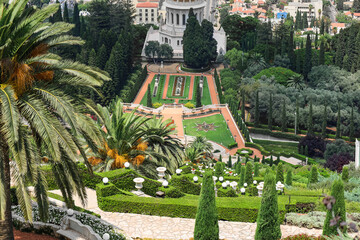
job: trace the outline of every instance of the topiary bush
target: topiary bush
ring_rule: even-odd
[[[194,240],[219,240],[219,235],[218,216],[215,199],[215,194],[213,181],[211,172],[206,172],[204,176],[199,203],[196,216],[194,234]]]
[[[220,186],[219,185],[217,192],[217,197],[238,197],[238,196],[235,191],[235,190],[229,187],[228,187],[225,189],[224,189]]]
[[[285,183],[290,186],[292,186],[292,179],[293,181],[292,173],[292,169],[291,169],[287,172],[286,179]]]
[[[309,179],[309,183],[317,183],[318,181],[318,171],[316,166],[312,166]]]
[[[179,198],[185,196],[185,194],[180,191],[176,188],[172,186],[168,186],[167,188],[163,187],[160,187],[159,190],[165,193],[165,197],[168,198]]]
[[[259,167],[260,164],[256,162],[254,165],[254,177],[259,177],[259,173],[260,175],[259,171],[260,165]]]
[[[282,163],[280,163],[277,165],[276,178],[276,182],[281,181],[279,182],[284,183],[284,178],[283,167]]]
[[[247,162],[246,164],[245,175],[245,183],[247,183],[249,185],[253,183],[253,178],[252,174],[253,170],[253,166],[251,162]]]
[[[255,236],[255,240],[270,240],[268,239],[275,240],[281,238],[280,221],[278,213],[278,197],[275,185],[276,184],[275,180],[275,176],[271,173],[270,173],[265,176],[265,179],[263,193],[260,210],[257,219],[257,226]]]
[[[200,184],[193,183],[189,178],[183,175],[177,176],[173,175],[172,180],[171,178],[170,184],[176,188],[180,191],[184,193],[196,195],[199,195],[200,193],[201,188]]]
[[[349,168],[348,166],[344,166],[342,172],[342,179],[344,182],[348,182],[349,180]]]

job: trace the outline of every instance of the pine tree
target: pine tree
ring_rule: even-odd
[[[311,70],[312,66],[312,52],[311,43],[310,34],[307,34],[306,46],[305,55],[304,64],[303,73],[304,77],[307,81],[308,78],[308,75]]]
[[[245,122],[245,93],[243,89],[242,91],[242,101],[241,112],[241,116],[244,122]]]
[[[232,161],[231,156],[229,153],[229,158],[227,164],[228,167],[231,168],[232,168]]]
[[[96,61],[97,56],[95,50],[93,49],[92,48],[89,54],[88,63],[89,66],[94,66],[94,68],[97,64],[97,59]]]
[[[73,31],[73,35],[76,36],[80,36],[80,24],[81,26],[80,19],[78,5],[79,4],[75,3],[74,8],[73,14],[73,18],[72,20],[74,21],[72,21],[75,26],[74,25]]]
[[[331,226],[330,221],[334,218],[333,215],[334,212],[335,217],[340,217],[339,221],[337,222],[346,222],[346,212],[344,194],[344,185],[342,179],[338,179],[333,182],[331,189],[331,197],[332,195],[335,199],[335,203],[333,205],[331,210],[327,210],[326,218],[325,219],[323,229],[323,235],[328,236],[334,235],[338,235],[337,229],[338,225],[338,224]],[[346,227],[344,227],[340,230],[344,233],[346,233]]]
[[[212,175],[210,172],[206,172],[203,179],[200,196],[199,204],[197,210],[195,223],[194,236],[194,240],[218,240],[219,236],[218,215],[216,206],[214,184],[212,179]]]
[[[319,60],[319,65],[324,65],[325,63],[325,53],[324,44],[323,40],[321,40],[320,45]]]
[[[259,170],[259,163],[256,162],[254,165],[254,177],[259,177],[259,173],[260,175]]]
[[[316,166],[312,166],[310,174],[310,181],[308,182],[313,183],[317,183],[318,181],[318,171]]]
[[[252,174],[253,170],[253,166],[251,162],[247,162],[246,164],[245,177],[245,183],[247,183],[249,185],[253,183],[253,178]]]
[[[352,143],[353,142],[355,141],[354,134],[354,108],[353,104],[351,109],[350,124],[349,135],[349,139]]]
[[[97,61],[96,66],[101,69],[104,69],[107,59],[108,59],[107,52],[105,45],[104,44],[99,48],[96,61],[96,63]]]
[[[277,192],[275,186],[275,178],[272,173],[268,173],[265,177],[264,185],[263,194],[261,201],[261,206],[258,214],[257,221],[257,226],[255,236],[255,240],[276,240],[281,238],[280,221],[279,216],[278,201],[278,197]]]
[[[147,107],[152,107],[152,95],[151,91],[150,84],[148,84],[147,93]]]
[[[268,119],[268,129],[271,130],[272,130],[272,121],[273,105],[273,97],[271,92],[270,94],[269,106]]]
[[[338,102],[338,109],[337,120],[336,133],[336,137],[335,137],[336,139],[341,138],[341,121],[340,106],[340,102]]]
[[[57,12],[55,12],[52,18],[53,22],[57,22],[62,21],[61,5],[59,3],[59,6]],[[57,4],[60,2],[56,1]]]
[[[245,167],[243,166],[241,166],[241,170],[239,182],[239,186],[240,188],[244,185],[245,181]]]
[[[283,100],[282,115],[282,124],[281,128],[282,132],[286,132],[287,128],[287,123],[286,112],[285,99]]]
[[[201,100],[201,96],[200,83],[199,83],[196,88],[196,108],[198,108],[202,106]]]
[[[327,136],[326,132],[327,124],[327,105],[324,106],[324,111],[322,125],[322,131],[321,135],[324,140]]]
[[[308,123],[308,130],[307,134],[310,135],[314,134],[313,129],[313,113],[312,100],[310,100],[309,114]]]
[[[292,186],[292,169],[290,169],[287,173],[286,178],[286,182],[285,183],[290,186]]]
[[[255,107],[255,124],[254,122],[255,127],[259,127],[259,117],[260,119],[259,112],[259,93],[257,90],[256,94]]]
[[[344,166],[342,170],[342,179],[344,182],[348,182],[349,178],[349,168],[348,166]]]
[[[63,20],[64,22],[68,22],[69,23],[70,21],[68,9],[67,3],[65,0],[64,9],[63,16]]]
[[[295,123],[294,125],[296,130],[295,134],[297,134],[297,132],[300,132],[299,125],[299,116],[300,118],[299,109],[299,102],[297,98],[296,100],[296,112],[295,119]]]

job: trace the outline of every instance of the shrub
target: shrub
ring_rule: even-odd
[[[184,106],[191,109],[195,107],[195,105],[191,102],[187,102]]]
[[[203,181],[203,185],[202,185],[200,198],[195,221],[194,240],[219,240],[219,235],[218,216],[215,199],[215,195],[214,186],[211,172],[206,172]]]
[[[168,186],[167,188],[163,187],[160,187],[159,190],[165,193],[165,197],[168,198],[179,198],[185,196],[185,194],[180,191],[176,188],[172,186]]]
[[[218,177],[222,176],[223,174],[224,166],[223,168],[223,163],[221,162],[217,162],[215,166],[215,176]]]
[[[170,183],[171,183],[171,185],[178,189],[180,191],[184,193],[196,195],[199,195],[201,187],[200,184],[193,183],[189,178],[184,175],[177,176],[173,175],[173,176]]]
[[[253,150],[246,148],[240,148],[242,149],[238,149],[236,153],[240,156],[247,156],[245,155],[251,156],[253,154]],[[243,154],[242,151],[246,151],[246,153],[244,152]]]
[[[318,173],[317,168],[316,166],[312,166],[310,174],[309,183],[317,183],[318,181]]]
[[[279,163],[277,167],[276,176],[276,182],[281,181],[279,182],[284,183],[284,178],[283,167],[282,163]]]
[[[344,182],[348,182],[349,178],[349,168],[348,166],[344,166],[342,172],[342,179]]]
[[[259,177],[259,163],[256,162],[254,165],[254,177]]]
[[[345,192],[344,195],[346,199],[346,200],[356,202],[360,202],[360,187],[356,187],[358,188],[354,188],[351,192]]]
[[[221,185],[218,188],[217,192],[217,196],[220,197],[238,197],[238,196],[235,191],[235,190],[229,187],[228,187],[225,189],[222,188]]]
[[[335,141],[326,145],[326,149],[324,153],[324,158],[327,159],[331,157],[332,155],[337,154],[352,153],[354,152],[354,148],[344,141],[345,140],[340,139],[336,139]],[[350,154],[352,155],[354,154]]]
[[[341,154],[334,154],[326,160],[325,167],[326,167],[333,171],[341,172],[344,165],[346,165],[350,163],[350,161],[352,161],[355,159],[349,153],[345,153]]]
[[[244,185],[245,181],[245,167],[243,166],[241,166],[241,171],[240,175],[239,184],[238,184],[240,188]]]
[[[242,165],[241,162],[238,161],[236,164],[235,168],[235,172],[239,175],[241,174],[241,169]]]
[[[253,183],[253,178],[252,174],[253,170],[253,166],[251,162],[247,162],[246,164],[245,177],[245,182],[249,185]]]
[[[310,236],[306,234],[299,234],[295,235],[289,236],[285,238],[282,238],[282,240],[328,240],[324,237],[320,236],[316,237],[317,236],[311,236],[313,235]]]
[[[300,153],[301,149],[306,149],[307,146],[307,154],[305,154],[306,156],[322,158],[324,154],[326,147],[326,142],[320,137],[319,137],[312,135],[308,135],[300,139],[298,149]]]
[[[304,215],[300,215],[297,213],[287,213],[285,216],[286,224],[292,225],[300,227],[303,227],[311,229],[312,228],[316,228],[321,229],[323,226],[326,215],[326,213],[324,212],[320,212],[316,211],[314,212],[308,212],[310,213]]]
[[[326,216],[325,223],[324,221],[323,235],[327,236],[336,235],[338,234],[337,230],[338,224],[331,226],[330,227],[330,223],[333,218],[333,214],[337,217],[339,216],[340,218],[338,222],[341,222],[346,221],[346,213],[344,195],[344,187],[343,183],[341,179],[336,179],[333,183],[331,190],[331,194],[335,199],[335,203],[333,204],[331,209],[328,208]],[[344,232],[346,231],[346,227],[343,227],[342,230]]]
[[[162,106],[164,104],[157,102],[156,102],[152,104],[153,108],[158,108]]]
[[[238,144],[235,142],[228,145],[229,150],[230,149],[232,149],[238,147]]]
[[[286,182],[285,183],[290,186],[292,186],[292,170],[290,169],[287,173],[286,178]]]
[[[255,240],[266,240],[270,239],[274,240],[282,238],[281,237],[280,222],[278,212],[278,197],[277,192],[275,186],[275,178],[273,174],[270,173],[265,176],[264,188],[261,203],[261,205],[257,219],[257,226],[255,236]]]
[[[279,83],[283,85],[286,85],[289,78],[295,75],[296,75],[296,73],[289,69],[281,67],[273,67],[262,70],[260,73],[259,73],[253,77],[253,78],[257,80],[264,76],[271,78],[273,75],[277,83]]]

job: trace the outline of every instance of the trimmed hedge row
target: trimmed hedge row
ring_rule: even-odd
[[[198,184],[194,183],[187,177],[183,175],[177,176],[178,175],[173,175],[171,181],[171,185],[178,189],[181,192],[194,195],[200,195],[201,186],[198,182]]]
[[[245,142],[245,147],[249,147],[254,148],[260,151],[262,155],[269,156],[270,154],[270,152],[266,150],[265,149],[264,147],[258,144],[250,142]]]
[[[168,198],[179,198],[185,196],[185,194],[181,192],[176,188],[172,186],[168,186],[167,188],[161,187],[160,186],[159,190],[165,193],[165,197]]]
[[[225,189],[224,190],[221,186],[220,189],[218,186],[217,195],[219,197],[238,197],[238,196],[235,191],[235,190],[229,187],[228,187]]]
[[[269,130],[269,129],[256,128],[252,127],[254,128],[249,128],[249,130],[251,133],[255,133],[260,134],[269,135],[273,137],[281,138],[296,141],[301,141],[299,140],[303,137],[302,136],[291,134],[286,133],[282,132],[274,132]]]
[[[96,193],[98,197],[106,197],[114,195],[121,194],[131,196],[135,195],[130,192],[127,192],[123,190],[118,189],[114,184],[110,183],[109,183],[106,185],[105,185],[102,183],[96,185]]]

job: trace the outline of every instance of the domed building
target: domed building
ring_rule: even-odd
[[[166,14],[161,17],[159,30],[154,30],[151,26],[148,32],[145,41],[142,52],[142,56],[146,58],[145,51],[145,47],[149,41],[157,41],[161,44],[166,43],[172,47],[174,51],[174,59],[183,59],[183,46],[182,42],[183,34],[185,30],[190,8],[192,8],[197,20],[200,22],[206,19],[214,24],[214,19],[213,12],[215,0],[165,0],[163,4]],[[226,35],[223,29],[217,30],[214,29],[214,38],[217,42],[217,53],[224,55],[226,50]]]

